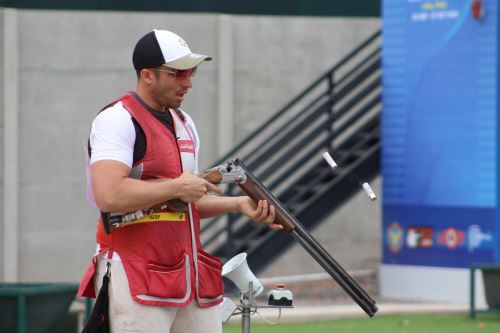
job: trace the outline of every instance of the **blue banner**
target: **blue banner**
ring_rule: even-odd
[[[473,0],[437,1],[406,0],[384,0],[383,5],[383,77],[382,154],[383,196],[384,263],[454,267],[466,267],[472,263],[499,261],[495,254],[499,246],[496,223],[497,191],[497,55],[498,44],[497,27],[497,1],[483,1],[484,17],[474,17]]]

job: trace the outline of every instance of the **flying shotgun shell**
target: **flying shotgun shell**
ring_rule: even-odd
[[[324,152],[322,155],[325,160],[330,166],[333,169],[337,167],[337,165],[336,163],[328,152]]]
[[[362,184],[362,186],[364,190],[371,200],[373,201],[377,198],[375,194],[370,185],[366,182]]]

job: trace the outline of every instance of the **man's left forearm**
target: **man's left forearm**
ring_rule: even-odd
[[[218,196],[209,194],[204,196],[196,202],[198,208],[199,214],[201,219],[208,218],[232,212],[239,212],[240,204],[241,200],[245,197],[234,197]]]

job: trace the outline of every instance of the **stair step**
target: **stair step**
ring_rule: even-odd
[[[305,185],[303,185],[303,190],[299,191],[296,191],[292,196],[287,202],[287,208],[291,209],[290,208],[290,204],[297,201],[302,201],[311,196],[315,193],[314,189],[309,186]]]
[[[290,189],[289,191],[291,192],[295,192],[294,196],[297,196],[298,194],[302,195],[307,193],[310,192],[313,194],[317,192],[327,183],[331,181],[334,177],[334,175],[330,176],[332,177],[329,177],[323,181],[312,186],[310,185],[312,184],[303,184],[297,185]]]
[[[335,161],[339,160],[345,156],[346,155],[350,153],[350,150],[342,149],[336,149],[334,148],[333,152],[330,153],[330,154]]]
[[[296,203],[288,205],[288,207],[287,207],[290,212],[292,213],[298,208],[300,204],[299,203]]]
[[[255,239],[245,240],[233,238],[232,240],[232,244],[234,248],[242,248],[246,249],[255,245],[258,241],[258,239]]]
[[[319,178],[328,177],[327,181],[328,181],[335,177],[340,173],[339,168],[337,168],[331,169],[331,168],[327,166],[323,166],[317,173],[317,175]]]

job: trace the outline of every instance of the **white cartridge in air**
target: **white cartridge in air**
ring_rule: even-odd
[[[336,168],[337,166],[337,164],[336,163],[328,152],[324,152],[322,156],[332,169]]]
[[[369,197],[373,202],[376,198],[377,198],[375,194],[370,185],[366,182],[365,181],[362,185],[363,188],[365,192]]]

